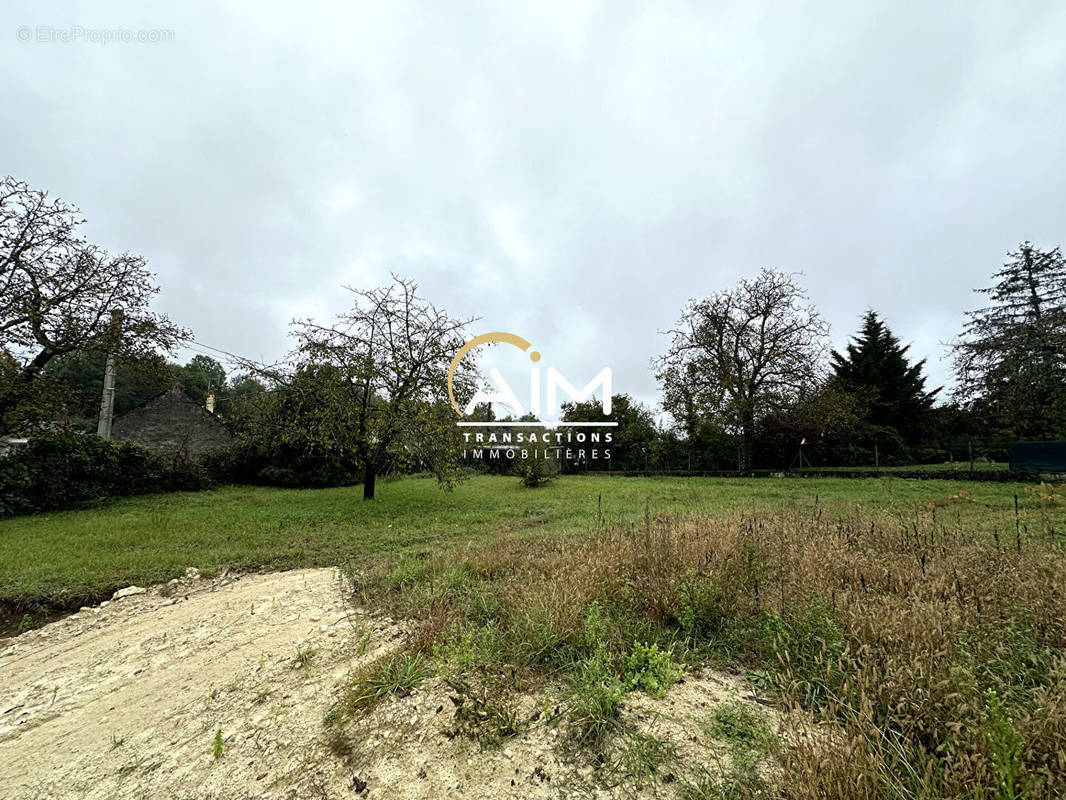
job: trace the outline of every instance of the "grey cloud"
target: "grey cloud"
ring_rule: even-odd
[[[159,307],[195,330],[200,341],[252,357],[277,358],[289,347],[284,333],[290,317],[325,316],[345,306],[341,284],[371,286],[395,271],[418,280],[427,295],[457,315],[480,315],[482,327],[520,332],[575,379],[610,364],[617,388],[654,403],[657,393],[648,363],[686,300],[730,285],[765,265],[806,273],[805,283],[843,345],[866,306],[876,307],[928,363],[935,384],[951,380],[943,348],[1006,251],[1026,237],[1047,246],[1063,243],[1063,204],[1066,6],[1055,2],[953,4],[820,2],[787,11],[772,3],[573,3],[189,4],[162,9],[131,2],[53,3],[14,2],[0,9],[6,120],[0,131],[4,170],[80,204],[99,243],[147,255],[162,283]],[[23,25],[173,29],[175,41],[155,44],[18,43],[13,32]]]

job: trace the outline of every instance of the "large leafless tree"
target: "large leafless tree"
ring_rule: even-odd
[[[690,301],[676,326],[666,333],[672,338],[667,352],[655,362],[658,377],[664,391],[664,407],[684,426],[692,428],[697,417],[712,416],[741,435],[742,468],[751,468],[751,450],[756,421],[764,413],[781,408],[816,382],[825,357],[828,327],[791,275],[764,268],[756,278],[742,281],[735,287],[703,299]]]
[[[12,427],[46,409],[46,394],[36,391],[50,361],[72,352],[108,351],[135,358],[160,349],[169,350],[188,333],[163,316],[150,311],[150,299],[158,291],[142,257],[130,254],[112,255],[79,236],[78,229],[83,222],[77,208],[9,176],[0,181],[0,427]],[[116,327],[115,319],[121,319],[121,331]]]

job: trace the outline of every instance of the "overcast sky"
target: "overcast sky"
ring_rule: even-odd
[[[197,341],[254,358],[276,359],[288,349],[287,324],[294,316],[326,319],[349,304],[341,285],[379,286],[393,271],[418,281],[425,295],[457,316],[481,316],[472,333],[504,329],[525,336],[575,383],[610,365],[616,390],[656,403],[658,391],[649,366],[687,299],[727,287],[767,266],[798,273],[842,347],[869,305],[927,362],[933,385],[951,380],[945,348],[1007,251],[1026,238],[1045,248],[1066,243],[1066,6],[1065,2],[838,2],[776,3],[594,2],[244,3],[28,2],[0,5],[1,169],[79,205],[98,245],[144,254],[162,285],[157,307],[194,330]],[[172,41],[98,44],[93,29],[172,30]],[[37,26],[84,29],[76,42],[42,42]]]

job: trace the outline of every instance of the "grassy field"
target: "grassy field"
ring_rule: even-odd
[[[807,481],[763,480],[684,483],[676,496],[673,481],[658,482],[665,513],[650,511],[626,525],[597,524],[588,536],[506,534],[422,553],[378,553],[349,568],[358,603],[418,623],[404,649],[367,668],[338,701],[338,716],[362,717],[391,694],[403,694],[429,675],[441,676],[470,713],[458,733],[487,746],[499,746],[535,722],[516,713],[515,696],[546,692],[550,724],[608,786],[620,778],[646,784],[647,796],[674,796],[688,800],[735,798],[999,798],[1016,800],[1059,797],[1066,731],[1066,553],[1061,536],[1066,509],[1061,491],[1048,487],[868,479],[848,481],[821,478]],[[744,675],[774,705],[781,735],[773,736],[761,715],[718,706],[704,723],[732,745],[729,759],[695,763],[631,726],[621,710],[634,692],[660,696],[674,683],[708,665]]]
[[[444,494],[431,479],[414,478],[383,484],[374,503],[362,502],[358,488],[299,491],[243,487],[122,500],[97,508],[0,521],[0,599],[10,607],[70,606],[102,598],[120,585],[164,580],[194,566],[204,570],[342,565],[360,605],[406,620],[412,632],[399,648],[357,673],[324,720],[341,742],[347,725],[434,675],[468,711],[454,733],[496,748],[532,725],[554,726],[577,763],[586,763],[607,786],[621,775],[679,798],[1056,798],[1066,740],[1066,552],[1066,501],[1060,488],[958,480],[615,478],[567,476],[542,489],[524,489],[515,478],[477,477]],[[716,737],[732,740],[732,756],[718,764],[693,764],[629,726],[621,710],[633,692],[659,696],[687,674],[708,665],[743,674],[767,701],[786,736],[772,736],[767,722],[742,709],[719,706],[705,722]],[[516,697],[545,696],[533,717],[519,714]]]
[[[964,482],[879,479],[829,479],[606,478],[567,476],[542,489],[529,490],[510,477],[475,477],[446,494],[432,479],[415,478],[383,483],[376,502],[362,502],[359,487],[319,490],[290,490],[253,487],[230,487],[209,491],[121,499],[96,508],[0,520],[0,604],[17,608],[43,604],[70,608],[103,599],[120,586],[166,581],[192,566],[209,573],[222,568],[239,569],[337,565],[385,551],[430,551],[442,546],[488,539],[504,534],[584,534],[603,521],[610,524],[639,518],[646,512],[722,513],[823,508],[835,513],[867,506],[905,515],[930,514],[930,505],[940,505],[974,531],[1014,530],[1014,496],[1018,496],[1021,520],[1033,530],[1066,529],[1066,518],[1048,511],[1019,484],[968,484]]]
[[[878,508],[759,511],[728,515],[650,515],[631,525],[606,527],[587,537],[499,537],[489,544],[449,547],[427,555],[381,554],[351,569],[358,603],[418,623],[404,649],[367,668],[338,701],[338,718],[363,716],[391,694],[404,694],[431,674],[439,675],[471,713],[458,733],[494,747],[538,721],[516,713],[515,696],[546,692],[550,718],[578,759],[593,764],[606,786],[619,777],[646,785],[647,795],[688,799],[769,798],[999,798],[1015,800],[1060,797],[1066,722],[1066,549],[1049,528],[1038,534],[1003,504],[980,507],[958,497],[935,500],[936,513],[900,514]],[[663,694],[672,684],[707,665],[742,674],[774,706],[781,736],[759,733],[759,718],[740,719],[726,708],[711,709],[706,724],[744,748],[726,760],[694,762],[634,729],[621,711],[632,693]],[[984,519],[994,523],[978,534],[973,531]]]

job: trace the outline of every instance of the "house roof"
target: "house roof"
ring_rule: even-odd
[[[150,397],[138,405],[114,417],[114,421],[125,419],[153,405],[158,401],[167,397],[171,397],[199,410],[203,416],[210,419],[214,423],[222,427],[227,428],[222,418],[211,412],[195,400],[178,384],[174,383],[169,388]]]

